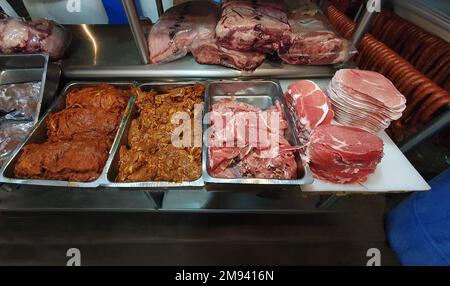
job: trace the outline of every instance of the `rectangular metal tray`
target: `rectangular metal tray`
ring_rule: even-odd
[[[107,163],[105,181],[101,186],[129,189],[149,190],[156,189],[160,190],[169,189],[175,189],[179,188],[186,189],[203,187],[205,185],[202,177],[194,181],[189,181],[178,183],[179,182],[159,181],[135,182],[115,182],[119,168],[119,154],[120,146],[127,145],[128,139],[129,128],[133,119],[137,118],[139,114],[135,105],[133,105],[130,115],[127,119],[123,129],[119,129],[120,134],[118,139],[113,146],[112,152],[110,158]],[[196,83],[201,83],[205,85],[205,91],[208,83],[200,81],[193,81],[191,82],[173,82],[171,83],[163,82],[145,83],[137,86],[144,91],[155,90],[161,93],[173,88],[189,85]]]
[[[53,101],[58,87],[61,71],[59,67],[49,62],[48,54],[26,54],[24,55],[0,55],[0,85],[31,82],[35,82],[39,81],[41,84],[36,109],[33,117],[34,123],[38,122],[40,117],[42,116]]]
[[[215,102],[220,99],[234,97],[237,101],[241,101],[253,105],[262,109],[266,109],[272,105],[277,100],[282,104],[286,118],[290,127],[287,129],[286,138],[291,145],[298,146],[300,145],[299,139],[291,132],[294,130],[294,119],[287,108],[279,82],[268,80],[261,80],[259,81],[220,81],[210,82],[206,91],[206,106],[208,111]],[[203,144],[203,177],[206,184],[226,184],[224,185],[234,184],[237,188],[240,185],[257,185],[261,187],[263,185],[287,187],[298,186],[306,184],[311,184],[313,180],[309,167],[303,165],[300,156],[296,153],[296,159],[298,170],[298,179],[290,180],[271,179],[249,178],[240,178],[232,179],[216,178],[209,175],[207,167],[209,164],[207,144]],[[204,133],[204,143],[206,139],[208,124],[204,123],[203,127]]]
[[[52,113],[60,111],[65,108],[65,101],[67,93],[76,88],[84,87],[98,84],[101,82],[72,82],[66,85],[66,86],[57,98],[51,108],[47,111],[43,117],[33,129],[28,137],[14,152],[4,166],[1,172],[0,181],[4,183],[51,186],[68,187],[78,187],[89,188],[98,187],[103,182],[109,158],[104,167],[101,175],[95,181],[89,182],[75,182],[55,180],[35,179],[19,179],[14,177],[14,168],[19,156],[21,150],[26,144],[39,143],[45,142],[47,138],[47,130],[46,123],[48,116]],[[131,95],[130,99],[124,113],[113,143],[113,147],[118,139],[120,131],[124,129],[124,126],[130,114],[131,108],[134,104],[134,95]],[[130,82],[122,82],[118,83],[112,82],[107,82],[118,87],[134,86],[134,84]]]

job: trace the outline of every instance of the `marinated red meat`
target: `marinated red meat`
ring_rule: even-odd
[[[166,11],[152,28],[148,37],[148,44],[151,62],[156,63],[169,62],[185,56],[189,51],[192,44],[197,41],[205,40],[214,38],[215,29],[219,16],[219,9],[214,3],[207,1],[189,1],[173,7]]]
[[[309,165],[315,177],[330,182],[340,184],[345,184],[360,183],[366,181],[368,176],[373,173],[383,157],[383,141],[378,137],[368,132],[358,128],[345,126],[329,125],[322,125],[313,130],[310,143],[307,149],[307,153],[309,160]]]

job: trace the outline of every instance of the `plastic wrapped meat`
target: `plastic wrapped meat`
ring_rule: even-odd
[[[220,46],[214,38],[209,40],[201,41],[194,43],[191,47],[191,51],[197,62],[201,64],[214,64],[221,65],[245,71],[252,71],[254,70],[263,63],[266,57],[263,53],[252,51],[243,52],[234,50],[230,50]]]
[[[16,110],[16,113],[35,119],[37,112],[40,90],[41,86],[41,82],[27,82],[29,83],[8,84],[4,85],[0,85],[0,109],[7,112],[9,111]]]
[[[151,63],[160,63],[172,61],[183,57],[189,52],[191,44],[197,41],[215,38],[215,27],[217,23],[219,15],[219,7],[213,3],[205,1],[192,1],[186,2],[168,9],[151,29],[148,39],[148,44]]]
[[[336,64],[344,61],[350,49],[350,43],[345,39],[337,35],[327,24],[327,19],[319,14],[312,16],[305,16],[298,13],[290,16],[289,21],[292,30],[284,33],[278,53],[279,57],[286,63],[291,64],[314,65]]]
[[[284,33],[290,30],[284,6],[282,1],[255,0],[253,1],[225,1],[222,5],[222,16],[216,27],[216,35],[220,45],[228,49],[242,51],[258,51],[271,53],[278,50],[280,41]]]
[[[99,177],[109,155],[109,144],[103,140],[85,140],[83,141],[74,141],[48,142],[41,144],[29,144],[24,147],[16,165],[14,171],[15,176],[19,178],[45,179],[75,181],[86,182],[93,181]]]
[[[15,149],[27,136],[33,126],[33,122],[6,121],[0,124],[0,169],[10,155]]]
[[[0,52],[5,54],[20,53],[48,53],[51,59],[55,60],[60,58],[64,55],[65,49],[69,46],[70,38],[69,32],[65,30],[52,21],[43,19],[32,21],[26,21],[19,19],[9,18],[0,20]]]

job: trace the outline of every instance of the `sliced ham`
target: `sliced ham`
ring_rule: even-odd
[[[360,183],[366,181],[368,176],[375,171],[383,156],[383,142],[379,137],[359,128],[346,126],[328,125],[321,125],[312,131],[310,143],[307,148],[307,155],[309,159],[309,165],[315,177],[332,183],[343,184]]]
[[[301,80],[293,84],[289,85],[285,97],[288,106],[295,116],[297,132],[302,144],[306,144],[309,140],[309,136],[313,129],[322,124],[330,124],[334,116],[334,113],[330,102],[319,86],[312,81],[308,80]]]
[[[401,118],[403,112],[406,107],[406,99],[395,87],[389,79],[376,72],[352,69],[340,69],[334,76],[327,89],[327,94],[334,108],[336,121],[345,125],[355,126],[376,134],[386,129],[392,121]]]

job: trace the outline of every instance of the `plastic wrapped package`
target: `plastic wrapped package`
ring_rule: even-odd
[[[152,28],[148,37],[148,44],[151,63],[158,63],[169,62],[183,57],[188,53],[193,42],[210,39],[214,38],[216,25],[219,17],[219,7],[213,3],[204,1],[191,1],[172,7],[166,11]]]
[[[37,82],[31,82],[14,84],[10,84],[0,85],[0,110],[8,112],[16,109],[16,114],[20,114],[31,119],[31,120],[35,119],[37,111],[40,91],[41,85],[41,81]]]
[[[340,36],[330,27],[326,18],[319,13],[312,15],[305,15],[295,10],[288,19],[292,30],[284,33],[280,48],[278,52],[279,57],[286,63],[290,64],[311,65],[321,65],[342,63],[352,55],[356,53],[356,51],[347,40]]]
[[[70,32],[53,21],[42,19],[31,21],[27,21],[15,18],[0,19],[0,52],[5,54],[22,53],[48,53],[50,58],[53,60],[63,57],[64,53],[70,42]]]
[[[33,126],[33,122],[9,121],[5,121],[0,124],[0,168],[3,165],[10,155],[15,149],[27,136]]]

